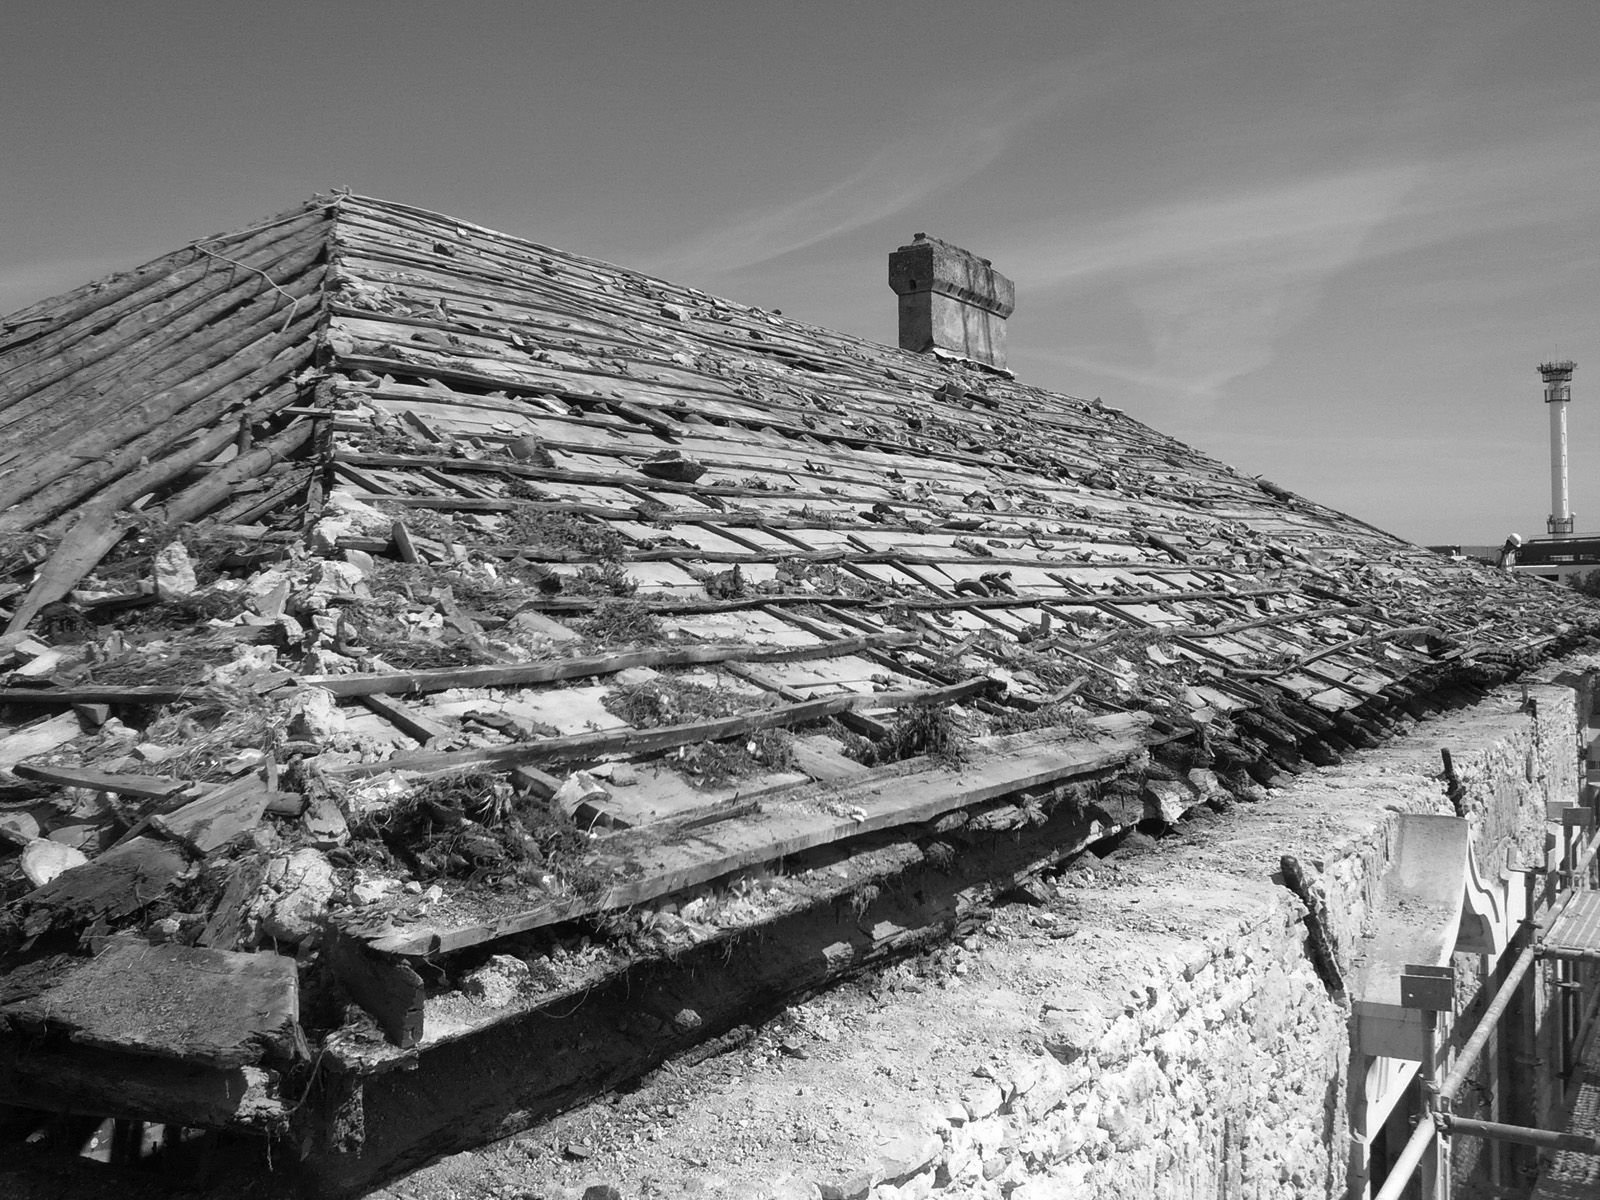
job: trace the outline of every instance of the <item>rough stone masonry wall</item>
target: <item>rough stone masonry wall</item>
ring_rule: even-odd
[[[1161,939],[1141,938],[1109,910],[1105,929],[1075,937],[1097,939],[1122,959],[1143,958],[1152,968],[1143,989],[1115,1011],[1115,997],[1065,994],[1043,1017],[1047,1054],[1021,1066],[1015,1077],[966,1095],[970,1121],[948,1121],[942,1165],[931,1175],[873,1189],[876,1200],[936,1194],[943,1183],[957,1193],[1011,1198],[1148,1196],[1187,1200],[1344,1195],[1347,1148],[1348,1018],[1309,964],[1301,906],[1268,880],[1280,852],[1295,852],[1319,870],[1345,967],[1371,910],[1392,851],[1395,815],[1403,812],[1452,814],[1440,776],[1440,747],[1450,747],[1477,837],[1480,872],[1496,881],[1509,853],[1524,864],[1544,861],[1546,800],[1569,802],[1577,796],[1572,692],[1562,687],[1538,687],[1536,716],[1524,711],[1520,692],[1503,689],[1479,707],[1427,721],[1407,741],[1307,775],[1198,852],[1173,856],[1139,881],[1141,905],[1188,905],[1200,942],[1170,953]],[[1212,871],[1255,880],[1250,912],[1223,924]],[[1460,956],[1468,1002],[1478,987],[1475,957]],[[1341,827],[1344,834],[1315,846],[1304,835]]]
[[[1072,1046],[1100,1022],[1086,1014],[1064,1014],[1046,1047],[1053,1050],[1007,1082],[1008,1098],[1001,1113],[950,1126],[946,1161],[932,1181],[983,1194],[985,1179],[1014,1200],[1061,1196],[1213,1198],[1217,1197],[1335,1195],[1343,1176],[1343,1151],[1333,1135],[1341,1126],[1344,1017],[1306,961],[1299,923],[1287,905],[1215,955],[1198,955],[1106,1023],[1089,1049]],[[881,1200],[925,1193],[915,1185],[876,1190]],[[1054,1056],[1064,1053],[1075,1060],[1061,1067]]]
[[[1307,773],[1260,803],[1237,803],[1223,815],[1202,805],[1161,840],[1135,838],[1104,859],[1084,853],[1057,878],[1048,905],[998,908],[986,928],[952,951],[955,971],[933,979],[907,963],[865,988],[836,988],[799,1007],[795,1021],[680,1080],[686,1103],[641,1108],[643,1123],[626,1115],[627,1103],[596,1103],[559,1119],[547,1133],[540,1181],[550,1195],[581,1196],[585,1183],[651,1180],[639,1194],[871,1200],[922,1200],[926,1197],[1288,1200],[1344,1196],[1350,1142],[1346,1079],[1350,1066],[1349,1017],[1310,965],[1301,903],[1273,877],[1282,854],[1293,854],[1319,874],[1345,969],[1377,897],[1399,813],[1453,813],[1440,778],[1440,746],[1451,749],[1495,876],[1508,847],[1536,861],[1543,855],[1546,799],[1571,801],[1577,788],[1571,691],[1537,687],[1537,716],[1524,711],[1520,689],[1502,689],[1474,708],[1431,718],[1386,746]],[[580,1164],[561,1154],[562,1141],[581,1134],[587,1148]],[[833,1031],[825,1041],[803,1035],[822,1024]],[[705,1161],[686,1172],[683,1147]]]

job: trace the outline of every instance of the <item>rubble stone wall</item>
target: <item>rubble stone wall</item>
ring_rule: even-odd
[[[1061,996],[1059,1009],[1046,1009],[1042,1039],[1049,1051],[1004,1078],[969,1089],[938,1131],[943,1144],[922,1169],[896,1178],[895,1163],[882,1163],[870,1193],[874,1200],[908,1200],[936,1194],[1008,1197],[1012,1200],[1144,1196],[1183,1200],[1338,1197],[1345,1195],[1350,1126],[1346,1084],[1351,1065],[1349,1017],[1314,970],[1305,947],[1304,909],[1288,890],[1261,878],[1252,915],[1230,928],[1204,930],[1186,948],[1151,939],[1149,986],[1108,1011],[1107,997]],[[1475,709],[1427,722],[1415,737],[1297,781],[1294,789],[1329,802],[1359,832],[1330,844],[1318,867],[1340,956],[1347,961],[1373,905],[1393,848],[1396,814],[1452,812],[1440,778],[1439,745],[1452,749],[1486,882],[1498,882],[1510,855],[1525,865],[1545,860],[1547,801],[1569,803],[1578,795],[1573,692],[1554,686],[1534,688],[1538,713],[1525,712],[1505,691]],[[1457,956],[1467,1001],[1477,992],[1484,963],[1476,956]],[[870,1194],[848,1186],[823,1190],[823,1197]],[[1471,1152],[1456,1162],[1458,1179],[1477,1165]]]
[[[1064,1196],[1107,1197],[1145,1196],[1208,1200],[1225,1197],[1337,1195],[1343,1179],[1343,1070],[1346,1052],[1345,1017],[1305,958],[1298,915],[1287,904],[1215,959],[1190,964],[1167,981],[1152,1001],[1111,1021],[1092,1049],[1064,1067],[1047,1057],[1036,1078],[1015,1080],[1005,1111],[952,1129],[943,1177],[959,1188],[980,1186],[985,1177],[1017,1185],[1011,1200]],[[883,1188],[884,1200],[905,1193]]]

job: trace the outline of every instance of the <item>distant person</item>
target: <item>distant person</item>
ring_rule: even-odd
[[[1519,534],[1511,533],[1499,551],[1496,566],[1502,569],[1510,569],[1515,563],[1517,554],[1523,542]]]

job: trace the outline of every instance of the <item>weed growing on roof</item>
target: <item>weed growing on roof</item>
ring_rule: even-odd
[[[507,888],[530,882],[546,871],[557,876],[582,896],[607,884],[580,862],[590,840],[559,808],[528,796],[517,796],[503,779],[479,770],[420,781],[411,793],[385,809],[365,815],[351,824],[352,835],[361,841],[378,843],[422,880],[448,876]]]
[[[947,871],[954,863],[956,859],[956,853],[954,849],[949,843],[935,839],[923,845],[922,850],[927,861],[936,868],[942,871]]]
[[[762,770],[781,771],[792,768],[795,761],[792,735],[785,729],[768,728],[746,738],[704,743],[681,748],[668,760],[697,787],[705,789],[722,788],[737,779],[757,773]]]
[[[604,707],[639,730],[719,719],[751,711],[750,697],[685,680],[667,673],[641,683],[615,688],[601,700]],[[762,770],[786,770],[794,765],[793,737],[784,729],[763,729],[745,738],[710,742],[680,748],[669,757],[669,763],[701,788],[715,788]]]
[[[375,558],[373,568],[367,579],[371,595],[346,602],[345,612],[376,612],[394,613],[404,611],[422,595],[426,594],[435,577],[432,567],[418,563],[408,563],[382,558]]]
[[[577,514],[539,508],[520,507],[501,516],[498,532],[500,541],[509,544],[573,549],[601,560],[621,561],[630,543],[604,521]],[[511,488],[513,496],[518,493],[515,482]]]
[[[617,561],[606,560],[596,564],[584,564],[572,575],[566,576],[563,580],[562,593],[573,595],[596,595],[618,597],[631,597],[638,591],[638,583],[629,576],[621,563]]]
[[[376,501],[374,507],[393,519],[404,523],[410,533],[440,541],[455,543],[463,540],[462,531],[446,516],[437,510],[399,505],[391,501]]]
[[[1043,705],[1031,711],[1019,708],[1010,708],[1003,715],[993,719],[991,729],[994,734],[1009,734],[1049,729],[1068,736],[1091,737],[1094,731],[1082,709],[1066,702],[1057,702]]]
[[[871,906],[881,896],[881,890],[877,884],[867,883],[854,888],[848,895],[847,903],[854,918],[859,921],[866,913]]]
[[[636,728],[647,729],[726,717],[745,710],[747,698],[720,688],[709,687],[668,673],[663,673],[640,683],[618,686],[606,694],[601,702],[606,709]]]
[[[191,684],[201,679],[209,668],[233,660],[238,643],[197,641],[175,638],[162,644],[159,649],[134,649],[96,663],[92,667],[87,681],[97,685],[116,686]]]
[[[880,741],[875,742],[856,734],[845,734],[845,752],[866,766],[874,766],[897,762],[920,755],[927,755],[946,769],[956,770],[965,760],[968,737],[947,706],[931,706],[912,709],[900,716]]]
[[[31,533],[0,534],[0,579],[29,570],[46,556],[46,544],[38,535]]]
[[[444,569],[435,573],[439,589],[447,588],[452,599],[461,607],[476,612],[502,617],[509,617],[523,607],[535,595],[521,581],[498,573],[493,574],[482,568]]]
[[[258,749],[272,754],[282,737],[281,719],[275,706],[251,690],[210,684],[196,690],[189,699],[161,707],[143,734],[145,740],[161,745],[180,745],[180,752],[159,762],[141,762],[125,768],[132,773],[158,774],[210,782],[222,782],[235,777],[228,769],[243,749]]]
[[[633,644],[655,644],[665,640],[665,631],[644,603],[630,598],[610,598],[599,601],[592,613],[581,621],[580,629],[597,648]]]

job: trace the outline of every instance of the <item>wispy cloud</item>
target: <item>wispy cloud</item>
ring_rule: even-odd
[[[1115,72],[1093,63],[1075,63],[1069,72],[1058,64],[1037,72],[985,100],[945,100],[937,117],[923,116],[918,130],[883,146],[845,174],[806,196],[770,207],[749,211],[646,258],[646,268],[671,278],[736,271],[827,240],[914,207],[938,191],[978,175],[996,161],[1023,127],[1115,79]]]
[[[1019,272],[1029,288],[1067,288],[1085,293],[1110,286],[1121,290],[1142,315],[1148,337],[1149,361],[1111,372],[1137,382],[1175,387],[1202,399],[1212,397],[1229,380],[1269,363],[1275,340],[1313,309],[1323,283],[1354,261],[1373,232],[1389,218],[1424,175],[1423,167],[1400,166],[1355,170],[1155,206],[1063,235],[1048,235],[1005,250],[1004,261],[1026,264]]]
[[[1444,272],[1492,236],[1600,216],[1600,206],[1586,182],[1600,166],[1600,136],[1582,133],[1591,121],[1600,128],[1600,109],[1570,110],[1557,129],[1449,155],[1424,154],[1291,180],[1270,180],[1236,190],[1148,206],[1132,213],[1062,231],[1040,230],[994,252],[997,261],[1016,263],[1020,286],[1076,296],[1085,302],[1110,295],[1133,306],[1143,320],[1144,346],[1125,345],[1120,354],[1100,353],[1090,369],[1202,403],[1216,399],[1229,382],[1272,363],[1280,339],[1315,312],[1331,283],[1367,263],[1420,250],[1436,251],[1428,269]],[[1440,259],[1437,253],[1458,245],[1465,248],[1460,258]],[[1401,287],[1425,287],[1420,278]]]

